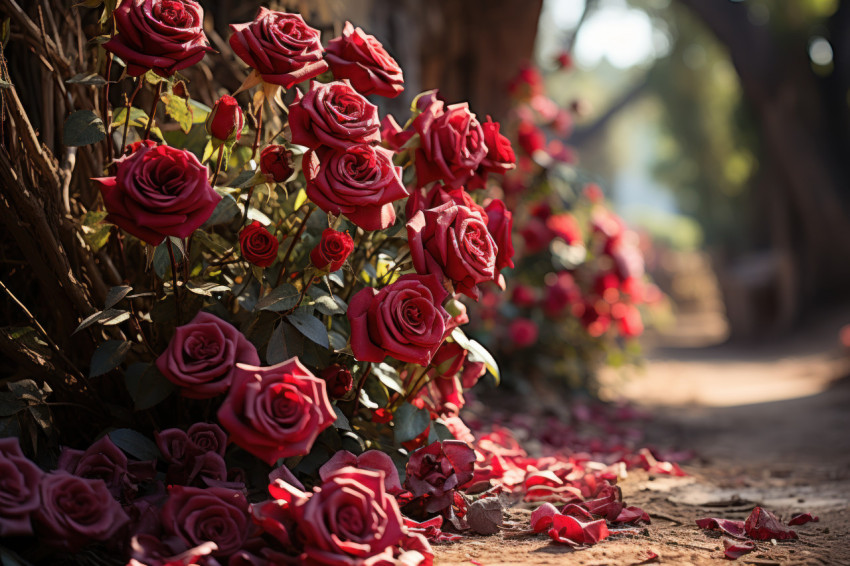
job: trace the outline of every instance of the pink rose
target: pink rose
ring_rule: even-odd
[[[129,522],[129,518],[118,502],[113,498],[104,481],[97,479],[87,479],[72,475],[61,470],[44,476],[40,485],[41,505],[35,515],[37,525],[40,535],[39,540],[51,546],[75,552],[91,542],[98,541],[106,542],[112,540],[115,534]]]
[[[388,355],[398,360],[427,366],[442,342],[450,316],[441,305],[448,295],[434,275],[419,275],[407,274],[379,291],[371,287],[364,288],[351,299],[347,313],[351,328],[351,348],[356,359],[361,361],[380,362]]]
[[[271,465],[280,458],[308,454],[315,440],[321,432],[336,420],[336,414],[328,399],[325,382],[315,376],[301,364],[296,357],[276,365],[262,368],[238,363],[229,394],[218,412],[218,418],[223,427],[228,431],[233,442]]]
[[[296,84],[319,75],[328,69],[328,64],[324,61],[319,31],[307,25],[301,15],[274,11],[261,7],[254,21],[241,24],[231,24],[232,35],[229,42],[237,56],[259,73],[265,82],[280,85],[287,89]]]
[[[117,34],[104,44],[104,48],[118,56],[127,63],[127,73],[134,78],[150,70],[163,77],[167,77],[200,61],[207,51],[212,51],[203,32],[203,8],[193,0],[123,0],[113,13]]]
[[[181,394],[190,398],[203,399],[212,398],[228,390],[237,363],[258,364],[260,360],[255,347],[236,328],[214,315],[201,311],[191,322],[176,329],[175,334],[163,354],[156,360],[156,364],[161,373],[181,389]]]
[[[402,491],[398,471],[389,455],[378,450],[373,449],[364,452],[358,456],[346,450],[340,450],[334,453],[333,457],[319,469],[319,475],[323,481],[329,480],[331,475],[343,468],[348,467],[383,472],[386,490],[395,496]]]
[[[514,268],[514,263],[512,259],[514,254],[514,250],[512,242],[512,234],[513,222],[512,213],[508,211],[504,202],[499,199],[493,199],[487,206],[485,210],[487,214],[487,226],[490,233],[498,247],[498,251],[496,259],[495,270],[498,272],[505,268]]]
[[[94,179],[99,185],[108,214],[105,219],[151,245],[159,245],[168,235],[185,239],[208,219],[222,197],[215,192],[208,181],[208,171],[191,152],[162,145],[153,147],[143,145],[131,154],[116,160],[116,176]]]
[[[367,231],[385,229],[394,224],[396,219],[393,202],[409,195],[401,180],[402,169],[392,163],[392,151],[379,147],[361,144],[341,149],[337,148],[321,147],[317,150],[308,152],[304,157],[304,172],[307,183],[306,190],[308,197],[325,212],[348,217],[353,223]]]
[[[415,497],[425,497],[425,512],[436,513],[451,505],[455,489],[462,487],[472,479],[474,464],[476,458],[474,450],[460,440],[447,440],[435,442],[414,452],[410,457],[406,468],[407,474],[405,485]]]
[[[433,273],[452,283],[456,291],[476,300],[481,296],[477,284],[495,279],[498,248],[483,218],[468,207],[447,203],[435,208],[417,212],[407,223],[408,240],[415,270],[421,274]]]
[[[63,448],[57,464],[58,469],[63,470],[80,477],[91,479],[100,479],[104,481],[113,497],[119,498],[130,482],[127,477],[128,460],[124,453],[114,444],[108,436],[103,436],[85,451]]]
[[[398,64],[375,37],[366,33],[359,27],[355,28],[350,22],[346,22],[342,36],[331,40],[327,47],[325,57],[336,79],[348,79],[356,90],[365,95],[374,94],[391,98],[398,96],[404,89],[402,71]]]
[[[214,542],[219,548],[212,552],[212,556],[227,556],[241,549],[253,527],[250,517],[248,502],[244,494],[236,490],[214,487],[205,489],[192,487],[172,486],[169,490],[169,496],[161,512],[162,525],[166,533],[175,539],[174,545],[187,549],[199,546],[205,542]]]
[[[31,516],[40,506],[39,484],[44,472],[22,454],[17,437],[0,438],[0,478],[4,478],[0,482],[0,537],[32,534]]]
[[[340,148],[380,141],[380,124],[377,107],[356,91],[347,82],[339,81],[325,84],[311,81],[310,90],[302,96],[299,90],[294,103],[289,106],[289,122],[292,134],[292,143],[315,149],[322,145]]]

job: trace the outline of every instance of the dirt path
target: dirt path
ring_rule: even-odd
[[[651,444],[694,450],[699,457],[683,466],[690,476],[677,478],[634,472],[622,484],[626,502],[647,509],[654,518],[651,525],[635,534],[613,537],[591,548],[576,551],[550,543],[543,535],[512,538],[500,534],[437,547],[437,564],[453,565],[546,564],[575,564],[589,566],[638,564],[657,552],[660,564],[726,564],[720,537],[697,529],[693,521],[706,516],[743,520],[755,505],[761,505],[786,518],[794,513],[809,511],[820,516],[820,522],[796,527],[801,539],[793,542],[758,542],[756,551],[737,560],[742,564],[850,564],[850,387],[848,355],[838,345],[838,329],[850,319],[850,310],[820,317],[818,324],[803,328],[792,336],[757,347],[735,346],[677,347],[672,339],[651,351],[645,371],[625,379],[618,375],[605,375],[606,384],[658,416],[647,428],[647,439]],[[528,510],[512,509],[508,521],[528,525]]]

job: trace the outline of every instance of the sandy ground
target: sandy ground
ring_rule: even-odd
[[[545,535],[513,537],[502,533],[489,537],[472,537],[460,543],[437,546],[437,565],[570,564],[590,566],[639,564],[653,552],[659,555],[658,564],[726,564],[719,536],[698,529],[693,522],[705,516],[744,519],[755,505],[761,505],[787,519],[793,513],[809,511],[820,516],[820,522],[797,527],[801,540],[790,542],[758,542],[756,551],[737,560],[742,564],[850,564],[850,378],[850,358],[838,345],[838,329],[850,319],[850,310],[817,317],[817,323],[802,327],[793,335],[756,346],[699,344],[699,329],[704,321],[682,320],[666,339],[663,335],[649,353],[645,370],[631,375],[611,374],[604,376],[609,394],[614,391],[655,413],[656,419],[647,427],[647,440],[656,445],[695,450],[699,457],[683,466],[690,475],[684,478],[652,477],[641,471],[633,473],[622,484],[626,501],[650,511],[652,524],[632,535],[619,535],[587,549],[573,550],[550,543]],[[511,508],[507,522],[523,529],[528,523],[528,510]]]

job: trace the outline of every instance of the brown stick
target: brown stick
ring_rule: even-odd
[[[178,268],[170,238],[169,237],[166,241],[171,264],[172,277],[173,291],[175,299],[176,316],[177,326],[182,326],[181,321],[180,300],[178,290],[178,285],[177,270]]]
[[[158,82],[151,109],[149,113],[149,118],[144,133],[143,140],[149,140],[150,131],[155,120],[155,117],[158,105],[162,90],[163,81]],[[129,114],[128,117],[129,120]]]
[[[263,121],[263,117],[264,101],[260,106],[258,110],[256,115],[257,123],[257,130],[252,150],[252,160],[256,158],[256,156],[260,143]]]
[[[143,84],[143,79],[141,76],[136,79],[136,86],[131,96],[127,101],[126,107],[126,113],[121,145],[122,153],[126,150],[126,141],[129,129],[131,108],[134,101]]]
[[[314,209],[313,208],[309,208],[296,234],[291,242],[282,262],[282,266],[276,282],[275,287],[279,286],[284,277],[290,256],[298,240],[306,227],[307,222]]]

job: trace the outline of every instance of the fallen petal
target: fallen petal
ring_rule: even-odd
[[[544,503],[532,512],[530,519],[531,528],[537,533],[543,532],[545,530],[549,529],[552,524],[553,518],[558,512],[554,505],[550,503]]]
[[[723,538],[722,542],[723,542],[725,550],[725,555],[727,559],[734,560],[755,550],[755,543],[751,541],[740,541],[727,538]]]
[[[718,530],[732,537],[743,539],[747,538],[747,534],[744,525],[744,521],[737,521],[718,518],[706,518],[695,521],[699,528],[711,530]]]
[[[755,507],[745,522],[745,531],[748,536],[757,540],[764,540],[775,539],[782,540],[798,538],[796,532],[784,525],[770,512],[760,507]]]
[[[819,517],[812,515],[810,512],[793,515],[792,517],[788,522],[788,526],[801,525],[810,522],[819,522]]]

